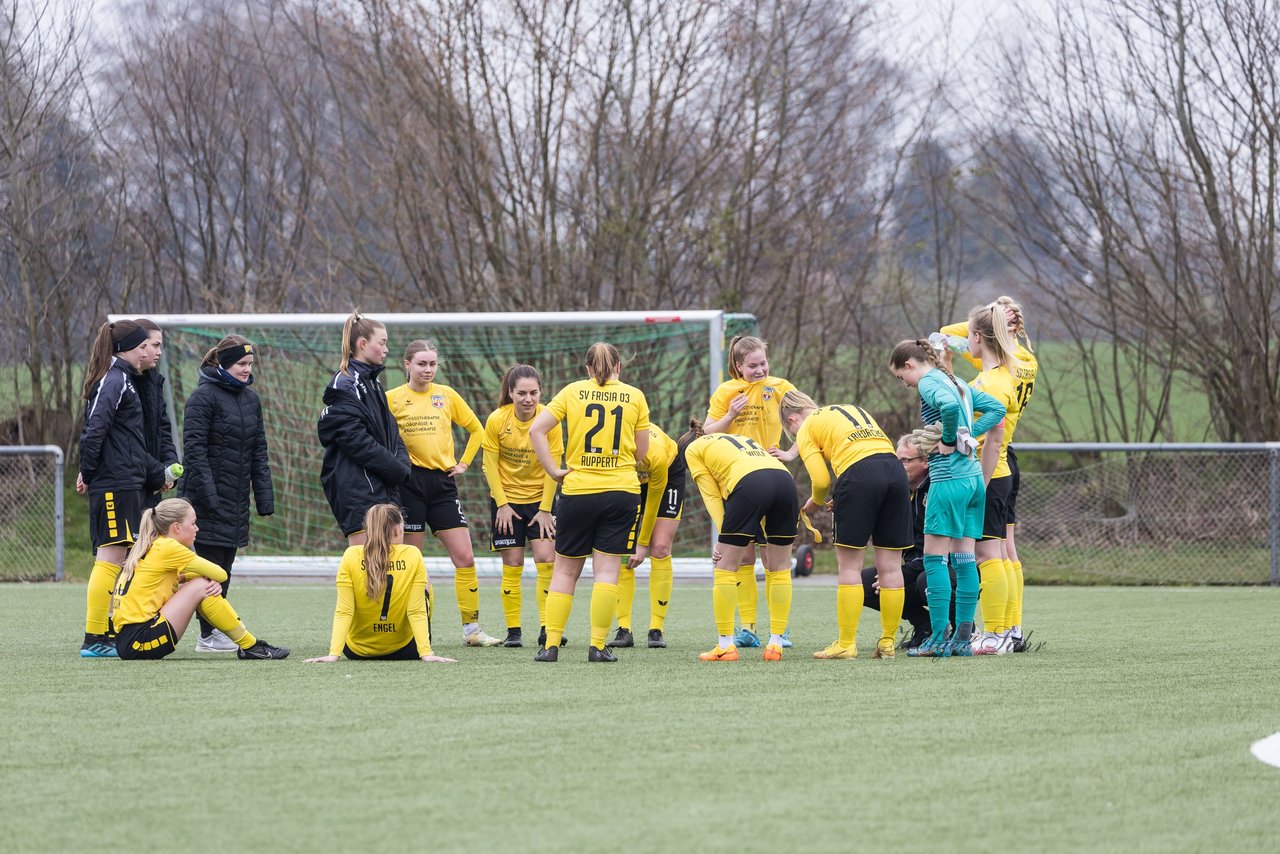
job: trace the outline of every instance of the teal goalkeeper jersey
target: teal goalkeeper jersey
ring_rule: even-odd
[[[921,403],[921,420],[925,425],[942,422],[942,443],[953,446],[958,430],[965,426],[975,439],[999,423],[1006,415],[1006,407],[995,398],[979,389],[968,388],[963,395],[943,370],[934,369],[921,377],[918,387]],[[966,455],[958,452],[947,455],[930,454],[928,458],[929,476],[932,483],[982,476],[981,463],[976,453]],[[980,411],[984,414],[975,421],[974,410]]]

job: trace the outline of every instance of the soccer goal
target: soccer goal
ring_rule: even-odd
[[[438,342],[441,365],[437,382],[454,387],[483,420],[497,406],[500,378],[512,363],[531,363],[543,373],[545,402],[568,382],[585,377],[584,353],[595,340],[613,342],[629,361],[622,379],[646,392],[654,423],[674,436],[683,432],[690,417],[704,418],[710,393],[724,378],[724,350],[732,334],[757,331],[755,316],[698,309],[694,311],[405,314],[368,312],[387,326],[391,350],[383,380],[388,389],[406,382],[401,362],[404,348],[412,339],[429,338]],[[246,336],[256,346],[255,386],[263,402],[275,492],[275,516],[253,520],[251,544],[236,569],[267,574],[331,574],[345,545],[324,498],[319,481],[321,450],[315,431],[324,389],[338,365],[344,314],[217,314],[213,315],[150,315],[165,330],[165,358],[161,368],[167,377],[175,439],[180,442],[184,402],[196,385],[201,358],[220,339],[231,332]],[[488,562],[488,491],[478,457],[459,485],[480,569],[499,572],[496,557]],[[690,482],[683,521],[675,547],[676,555],[701,555],[704,569],[711,528],[694,486]],[[426,547],[429,570],[452,573],[442,551],[429,537]],[[465,431],[458,430],[454,440],[459,453],[465,445]]]

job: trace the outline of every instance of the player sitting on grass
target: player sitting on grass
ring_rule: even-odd
[[[188,500],[167,499],[142,514],[138,537],[117,581],[113,619],[118,654],[121,659],[160,659],[172,653],[196,611],[238,645],[241,659],[284,659],[290,650],[270,645],[248,632],[233,608],[221,594],[221,583],[228,578],[223,568],[198,556],[192,549],[198,529],[195,512]]]
[[[404,543],[404,524],[400,507],[394,504],[378,504],[367,509],[364,520],[367,544],[347,547],[337,574],[337,597],[329,656],[307,659],[308,663],[337,662],[343,654],[352,659],[412,660],[419,659],[425,662],[452,662],[456,660],[433,655],[430,643],[429,612],[430,590],[421,551],[415,546]],[[382,571],[368,571],[369,566],[382,567]]]

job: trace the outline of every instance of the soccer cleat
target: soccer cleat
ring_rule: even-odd
[[[508,648],[519,648],[523,647],[522,638],[522,631],[520,627],[508,628],[508,634],[502,645]]]
[[[214,629],[209,636],[201,635],[197,641],[194,651],[209,653],[220,653],[237,651],[240,647],[220,630]]]
[[[1010,632],[1009,637],[1010,641],[1009,646],[1009,651],[1016,653],[1024,653],[1028,651],[1028,640],[1030,635],[1024,636],[1020,626],[1015,626]]]
[[[761,645],[758,636],[752,631],[744,627],[739,627],[734,635],[734,643],[735,647],[757,648]]]
[[[239,648],[237,654],[240,659],[269,660],[277,660],[287,658],[290,653],[290,649],[273,646],[259,638],[255,644],[247,649]]]
[[[791,648],[793,645],[789,635],[789,626],[783,633],[781,637],[781,648]]]
[[[587,660],[594,663],[617,662],[617,657],[612,654],[607,648],[597,648],[593,646],[589,646]]]
[[[537,662],[558,662],[558,657],[559,647],[549,647],[541,646],[533,659]]]
[[[837,659],[853,659],[857,657],[857,651],[855,645],[843,646],[838,643],[840,642],[835,642],[823,650],[814,653],[813,656],[816,659],[832,660]]]
[[[545,626],[541,626],[538,638],[538,645],[540,649],[546,646],[546,631]],[[569,645],[567,639],[563,634],[559,645],[562,647]]]
[[[781,645],[767,644],[763,650],[762,657],[764,661],[780,661],[782,658],[782,649]]]
[[[632,630],[619,627],[614,638],[606,644],[606,648],[634,648],[634,639]]]
[[[81,658],[118,658],[118,653],[113,639],[106,635],[94,635],[86,634],[80,653]]]
[[[909,650],[917,648],[929,638],[931,632],[929,626],[913,627],[912,637],[902,644],[902,648]]]
[[[648,638],[647,643],[649,648],[666,648],[667,645],[663,636],[662,630],[658,629],[651,629],[648,633]]]
[[[967,639],[953,638],[949,643],[950,655],[953,657],[972,657],[974,654],[972,639]]]
[[[949,642],[945,640],[936,641],[930,636],[918,646],[908,650],[908,657],[949,657],[951,653]]]
[[[464,634],[464,641],[467,646],[472,647],[492,647],[501,645],[503,641],[487,634],[482,630],[478,628],[469,634]]]
[[[727,648],[722,648],[718,646],[711,650],[700,654],[699,659],[703,661],[739,661],[739,656],[737,646],[731,646]]]
[[[1008,651],[1006,637],[1002,635],[990,632],[985,632],[974,638],[971,644],[971,651],[973,655],[1003,655]]]
[[[895,657],[895,646],[892,639],[887,639],[881,638],[871,656],[872,660],[891,659]]]

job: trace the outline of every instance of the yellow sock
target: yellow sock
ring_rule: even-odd
[[[617,584],[598,582],[593,584],[590,608],[591,630],[591,645],[599,649],[604,649],[608,632],[613,620],[613,616],[618,604],[619,589]]]
[[[455,590],[462,623],[473,623],[478,622],[479,603],[477,571],[474,566],[458,568],[455,571]]]
[[[517,628],[521,626],[522,592],[521,586],[523,566],[514,566],[503,564],[502,569],[502,602],[507,629]]]
[[[755,568],[754,564],[741,566],[736,570],[737,594],[737,608],[742,625],[753,629],[758,619],[758,606],[759,592],[755,575]]]
[[[226,599],[219,595],[205,598],[196,609],[204,619],[226,635],[242,649],[247,649],[253,646],[257,640],[244,626],[234,609]]]
[[[766,586],[770,616],[770,634],[783,634],[787,629],[793,594],[792,578],[790,569],[775,571],[766,571]]]
[[[738,595],[739,585],[738,576],[740,571],[719,569],[715,569],[713,573],[713,613],[718,635],[725,636],[734,634],[734,611],[738,604]]]
[[[861,583],[849,585],[838,585],[837,592],[837,603],[838,643],[843,647],[855,646],[858,625],[864,601],[864,591]]]
[[[636,576],[635,571],[624,566],[620,568],[617,589],[616,619],[619,628],[630,630],[632,621],[632,611],[634,602],[636,583]]]
[[[979,563],[980,585],[979,599],[985,632],[1001,633],[1008,628],[1005,623],[1009,595],[1004,560],[996,558]]]
[[[554,563],[550,562],[540,562],[535,564],[537,575],[536,595],[539,614],[539,625],[546,627],[546,603],[553,572]]]
[[[880,587],[880,596],[882,632],[881,641],[895,642],[898,629],[901,621],[905,598],[905,588],[888,588]]]
[[[1021,626],[1023,618],[1024,588],[1024,575],[1022,565],[1020,561],[1011,563],[1014,579],[1010,598],[1014,601],[1010,626]]]
[[[663,630],[673,587],[673,577],[672,558],[668,556],[663,558],[650,558],[649,592],[651,613],[650,629]]]
[[[1005,558],[1002,562],[1004,568],[1008,593],[1006,604],[1005,613],[1003,622],[1006,628],[1010,628],[1015,624],[1013,621],[1015,606],[1015,587],[1016,581],[1012,564],[1013,563]]]
[[[559,647],[572,607],[573,601],[573,594],[549,591],[546,598],[546,615],[547,647]]]
[[[97,559],[93,566],[89,580],[86,596],[86,611],[85,630],[86,634],[107,635],[110,628],[109,618],[114,588],[121,566]]]

